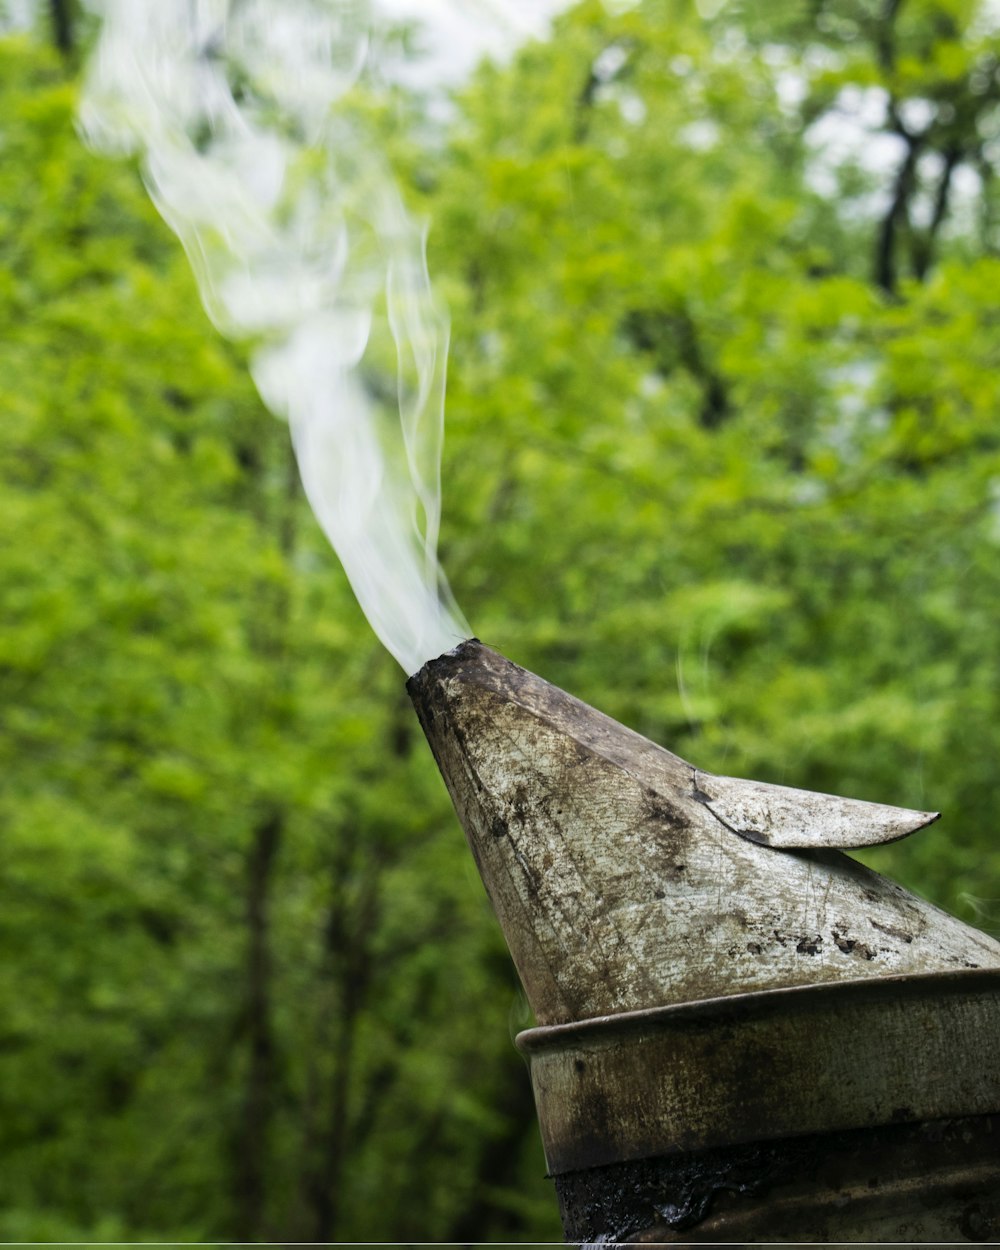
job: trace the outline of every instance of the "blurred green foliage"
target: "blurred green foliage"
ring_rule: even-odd
[[[509,1035],[527,1023],[506,954],[394,665],[373,640],[299,495],[285,428],[261,409],[239,356],[207,326],[182,254],[149,205],[135,170],[90,156],[74,136],[75,69],[37,40],[0,41],[0,442],[2,446],[0,683],[0,1239],[543,1240],[560,1236],[524,1072]],[[609,6],[586,0],[507,67],[484,67],[459,96],[445,133],[428,148],[429,121],[413,99],[379,122],[415,205],[432,216],[431,264],[454,313],[442,554],[460,602],[484,641],[708,769],[946,812],[943,824],[868,859],[986,928],[1000,917],[1000,857],[991,826],[1000,705],[1000,264],[994,176],[1000,154],[1000,40],[971,0],[765,0],[695,6],[676,0]],[[844,148],[845,115],[863,105],[865,137]]]

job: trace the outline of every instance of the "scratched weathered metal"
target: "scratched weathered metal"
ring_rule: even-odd
[[[927,823],[933,815],[711,776],[485,647],[473,639],[425,666],[407,685],[455,805],[537,1020],[546,1025],[769,989],[1000,966],[1000,945],[830,847],[894,839]]]
[[[856,848],[896,841],[937,820],[940,813],[921,812],[754,781],[713,775],[696,770],[694,783],[709,811],[734,832],[761,844],[776,848]]]
[[[556,1174],[647,1157],[879,1125],[988,1114],[1000,1108],[1000,970],[968,971],[810,986],[709,1000],[525,1031],[516,1038],[519,1049],[529,1058],[548,1170]]]

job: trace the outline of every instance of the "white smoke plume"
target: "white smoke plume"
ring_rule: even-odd
[[[427,278],[423,231],[409,218],[390,172],[349,97],[370,67],[372,15],[366,0],[96,0],[103,22],[81,105],[81,126],[89,141],[106,152],[139,154],[151,197],[188,252],[209,314],[223,333],[250,341],[252,375],[268,407],[288,419],[306,493],[376,634],[409,674],[471,634],[452,600],[437,561],[448,319]],[[381,329],[394,340],[397,401],[390,416],[376,396],[388,373]]]

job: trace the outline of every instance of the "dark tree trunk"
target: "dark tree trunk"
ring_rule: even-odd
[[[900,133],[907,145],[906,153],[896,175],[890,205],[882,221],[877,237],[872,279],[888,296],[896,295],[897,286],[896,248],[900,227],[908,221],[908,207],[915,183],[916,164],[921,148],[920,138],[904,131]]]
[[[977,164],[977,169],[981,178],[982,188],[978,222],[980,246],[986,256],[996,256],[998,252],[992,199],[995,174],[992,163],[980,152]]]
[[[374,968],[370,937],[376,928],[378,911],[377,876],[371,872],[362,883],[360,897],[351,905],[344,888],[348,865],[339,861],[333,865],[333,895],[325,932],[326,960],[332,978],[337,984],[337,1021],[332,1046],[332,1071],[318,1144],[318,1155],[307,1187],[313,1222],[310,1239],[317,1242],[335,1241],[341,1216],[344,1167],[351,1133],[351,1095],[355,1077],[357,1025],[367,1001]]]
[[[881,11],[876,20],[874,39],[875,50],[880,67],[888,75],[895,69],[896,59],[896,37],[895,24],[905,0],[884,0]]]
[[[236,1144],[235,1189],[237,1216],[237,1236],[239,1240],[257,1240],[263,1236],[269,1133],[274,1104],[276,1047],[272,1020],[269,906],[273,869],[283,829],[283,815],[273,811],[255,828],[247,862],[246,919],[248,935],[246,970],[246,1027],[249,1049],[248,1068],[239,1139]]]
[[[50,11],[54,43],[63,55],[68,55],[73,52],[74,44],[73,20],[71,10],[71,0],[50,0]]]
[[[484,1236],[517,1238],[523,1231],[519,1214],[496,1201],[493,1195],[516,1190],[518,1179],[518,1169],[527,1135],[538,1133],[535,1106],[529,1074],[520,1060],[512,1054],[504,1069],[504,1083],[496,1099],[496,1105],[503,1108],[507,1118],[505,1129],[490,1141],[480,1155],[477,1170],[477,1181],[470,1204],[456,1219],[448,1235],[448,1242],[469,1243],[483,1240]]]

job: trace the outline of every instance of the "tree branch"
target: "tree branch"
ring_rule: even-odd
[[[913,272],[918,281],[923,281],[933,259],[935,244],[941,227],[947,215],[949,204],[953,173],[963,154],[961,148],[956,144],[948,147],[944,154],[944,167],[938,184],[931,221],[922,238],[914,240]]]
[[[924,135],[914,135],[907,131],[901,135],[907,145],[907,151],[897,172],[890,206],[882,222],[877,236],[873,270],[873,281],[890,296],[896,295],[897,283],[895,256],[897,235],[900,224],[908,220],[908,203],[913,190],[916,164],[924,139]]]

